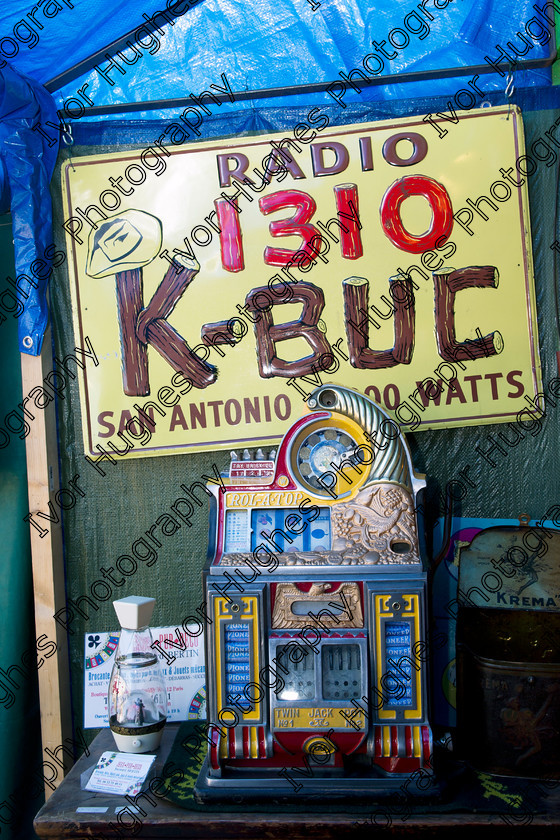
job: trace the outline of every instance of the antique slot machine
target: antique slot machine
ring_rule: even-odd
[[[427,715],[426,576],[421,563],[416,516],[416,496],[426,482],[414,472],[407,444],[394,423],[373,401],[353,390],[339,386],[321,386],[308,397],[310,412],[292,424],[271,460],[233,460],[225,488],[213,487],[209,559],[203,575],[208,623],[206,635],[209,751],[194,791],[200,800],[238,796],[331,796],[391,794],[416,769],[431,773],[432,735]]]

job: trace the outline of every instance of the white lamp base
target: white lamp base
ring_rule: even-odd
[[[126,735],[118,734],[113,731],[113,736],[119,751],[131,753],[144,753],[151,752],[159,747],[161,742],[163,731],[163,727],[158,731],[140,735],[134,734]]]

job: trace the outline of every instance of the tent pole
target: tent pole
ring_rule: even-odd
[[[38,673],[43,760],[47,761],[50,756],[43,753],[47,747],[59,755],[61,744],[66,748],[73,745],[70,687],[70,676],[67,633],[54,619],[55,611],[66,608],[65,581],[61,523],[53,524],[44,519],[35,519],[44,534],[30,525],[31,548],[36,636],[46,636],[48,640],[56,644],[56,653],[44,658]],[[49,500],[54,504],[54,494],[60,489],[58,450],[54,401],[43,409],[36,412],[26,444],[29,508],[31,516],[38,512],[49,513]],[[33,388],[42,388],[44,376],[52,369],[51,329],[49,325],[46,333],[40,357],[21,353],[23,395],[29,394]],[[62,780],[62,772],[50,783],[56,787]],[[45,781],[45,797],[49,797],[53,790]]]
[[[480,74],[495,73],[495,67],[485,64],[474,66],[410,72],[403,72],[358,80],[359,87],[364,88],[381,85],[400,84],[411,82],[420,82],[435,79]],[[159,110],[188,107],[192,107],[192,101],[188,96],[168,99],[128,102],[88,107],[87,112],[88,117],[104,115],[132,113],[140,111]],[[322,82],[281,87],[236,91],[233,94],[235,102],[251,100],[279,98],[324,92],[335,84],[342,84],[341,79]],[[554,62],[556,53],[544,59],[537,59],[517,64],[515,70],[534,69],[548,66]],[[231,102],[230,94],[211,94],[217,102]],[[508,74],[511,70],[511,65],[506,63],[495,65]],[[61,120],[71,119],[70,115],[62,108],[58,112]]]
[[[46,82],[44,86],[50,93],[54,93],[61,88],[94,69],[96,65],[104,61],[108,61],[117,52],[126,48],[128,40],[133,39],[136,31],[141,27],[145,27],[149,32],[162,31],[159,26],[151,22],[159,15],[165,18],[170,25],[175,25],[170,22],[182,16],[187,12],[174,12],[167,8],[165,12],[161,11],[154,13],[151,18],[146,17],[139,25],[122,36]],[[203,0],[188,0],[191,8],[205,1]]]

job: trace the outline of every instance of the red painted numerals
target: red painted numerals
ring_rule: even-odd
[[[313,198],[307,193],[293,189],[273,193],[259,199],[259,208],[263,214],[267,214],[290,207],[295,207],[295,212],[291,217],[270,222],[269,227],[270,234],[274,237],[297,236],[301,237],[302,243],[301,249],[309,247],[313,253],[320,249],[321,235],[319,229],[309,223],[316,210],[316,204]],[[284,266],[293,261],[296,252],[292,250],[266,246],[264,253],[265,264],[277,266]],[[317,247],[312,243],[315,238]]]
[[[450,198],[444,186],[433,179],[423,175],[408,175],[394,182],[385,193],[380,208],[380,219],[383,232],[398,249],[411,253],[421,253],[443,243],[450,235],[453,225],[453,212]],[[260,198],[258,204],[261,214],[266,215],[289,208],[294,208],[293,215],[269,222],[269,232],[273,238],[300,236],[301,244],[298,250],[269,246],[264,248],[264,263],[273,266],[288,266],[298,259],[312,259],[320,252],[324,234],[311,221],[317,210],[314,198],[302,190],[290,189],[275,192]],[[334,186],[333,191],[339,229],[341,254],[344,259],[355,260],[363,255],[357,185],[349,183]],[[245,265],[238,198],[230,199],[223,197],[214,201],[220,229],[221,262],[224,269],[233,272],[242,271]],[[422,196],[428,203],[432,216],[428,230],[421,234],[413,234],[406,229],[401,218],[401,208],[405,199],[412,196]]]

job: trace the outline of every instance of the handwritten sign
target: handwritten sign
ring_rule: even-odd
[[[404,428],[410,430],[513,421],[520,412],[535,414],[534,397],[541,388],[527,195],[527,166],[520,113],[502,106],[456,115],[421,117],[332,128],[318,107],[291,132],[174,146],[168,141],[145,150],[80,158],[65,166],[62,174],[76,341],[90,340],[100,363],[81,371],[84,444],[91,456],[114,449],[131,457],[243,446],[273,446],[300,411],[307,394],[322,381],[342,382],[376,399]]]

